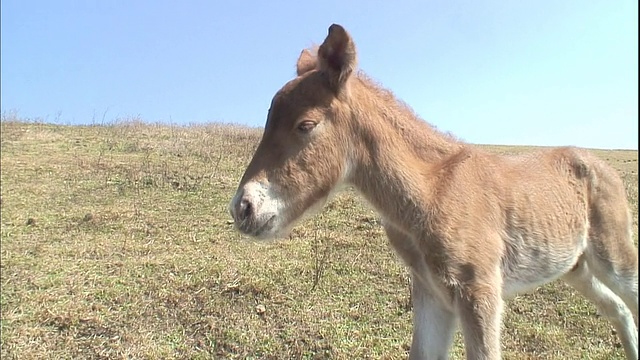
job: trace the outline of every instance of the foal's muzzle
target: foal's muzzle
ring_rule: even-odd
[[[278,201],[272,197],[268,189],[268,185],[256,182],[250,182],[239,188],[229,205],[229,211],[234,221],[236,228],[241,232],[250,236],[262,238],[270,237],[270,234],[276,224],[277,215],[278,211],[277,206]]]

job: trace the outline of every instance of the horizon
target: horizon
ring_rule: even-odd
[[[468,143],[513,146],[575,146],[594,149],[638,150],[638,2],[629,1],[610,3],[544,0],[535,4],[483,1],[472,4],[446,1],[385,3],[327,1],[321,4],[302,4],[290,2],[214,4],[202,1],[189,1],[178,7],[167,1],[120,3],[79,4],[71,1],[35,2],[9,0],[1,3],[1,115],[65,125],[90,125],[97,122],[113,123],[121,119],[138,119],[147,124],[190,125],[217,123],[263,128],[269,103],[277,90],[295,76],[295,63],[301,50],[323,41],[332,22],[343,25],[356,42],[360,69],[407,104],[423,121]]]
[[[79,124],[48,122],[38,118],[34,118],[26,119],[17,117],[13,114],[2,114],[2,118],[0,122],[18,122],[27,124],[55,126],[72,127],[97,127],[124,126],[139,123],[145,126],[160,126],[186,128],[214,126],[246,129],[252,131],[260,132],[257,136],[261,137],[265,126],[251,125],[246,125],[237,123],[219,122],[185,123],[151,122],[136,118],[131,118],[115,119],[105,122],[97,122]],[[478,143],[470,142],[460,139],[453,134],[456,139],[466,144],[481,146],[527,147],[534,148],[548,148],[553,147],[574,146],[572,145],[545,145],[523,144],[508,144]],[[621,151],[634,151],[638,153],[639,149],[621,148],[578,147],[588,150]],[[439,132],[444,132],[438,129]]]

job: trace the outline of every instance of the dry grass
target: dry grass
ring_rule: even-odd
[[[349,191],[333,200],[321,214],[297,227],[289,240],[265,244],[245,241],[233,229],[225,208],[258,141],[260,131],[231,126],[215,125],[182,127],[153,125],[132,121],[102,126],[58,126],[3,119],[1,130],[1,358],[6,359],[210,359],[308,359],[405,359],[410,341],[411,321],[407,273],[388,247],[376,215]],[[624,356],[611,327],[589,303],[562,284],[556,283],[510,301],[504,325],[503,348],[506,359],[616,359]],[[624,175],[637,222],[638,194],[637,151],[597,151]],[[456,338],[454,358],[462,358],[460,336]],[[499,152],[522,151],[513,147],[490,147]]]

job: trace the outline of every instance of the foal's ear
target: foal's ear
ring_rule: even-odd
[[[342,26],[334,24],[329,27],[327,36],[323,43],[319,48],[318,53],[318,60],[320,70],[327,75],[330,85],[335,91],[339,91],[356,68],[357,62],[355,45],[351,37]]]
[[[297,75],[299,76],[309,71],[316,69],[318,63],[317,58],[315,54],[317,52],[317,48],[313,49],[306,49],[302,50],[296,65],[297,69]]]

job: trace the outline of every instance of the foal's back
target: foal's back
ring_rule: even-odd
[[[445,225],[457,253],[484,261],[493,257],[501,262],[504,297],[533,288],[562,276],[576,266],[581,258],[596,259],[598,271],[608,267],[616,272],[634,273],[637,268],[637,251],[631,239],[631,220],[624,185],[614,169],[585,150],[569,147],[543,149],[520,155],[496,155],[475,147],[467,147],[463,156],[453,155],[458,158],[443,166],[442,187],[439,200],[447,215]]]

